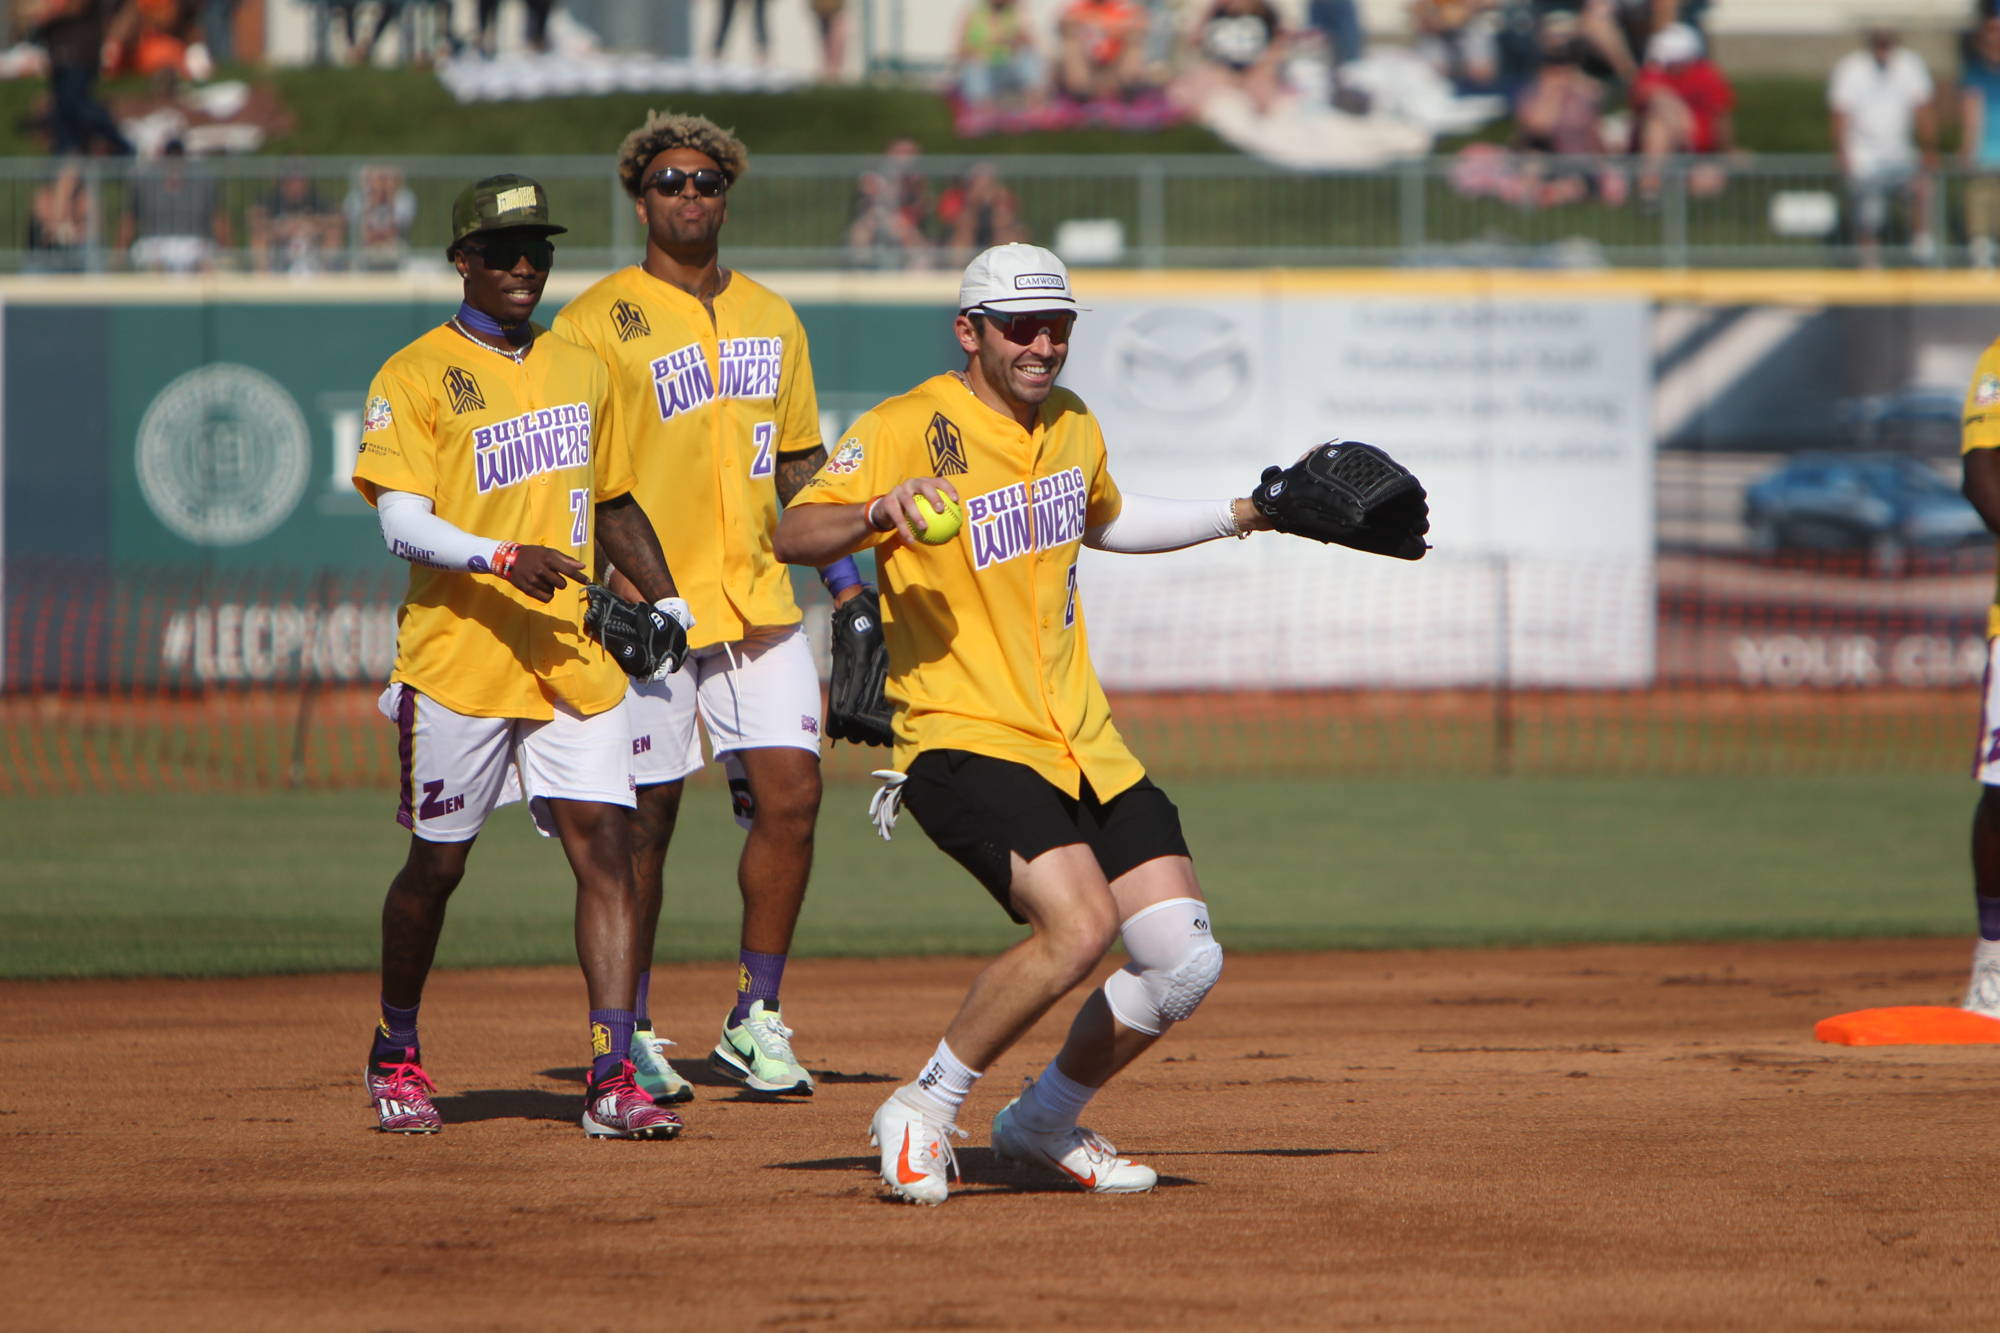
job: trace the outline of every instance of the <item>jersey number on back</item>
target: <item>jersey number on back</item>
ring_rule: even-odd
[[[775,435],[775,423],[757,423],[753,429],[755,452],[750,472],[752,479],[773,476],[775,464],[773,446]]]
[[[590,489],[570,489],[569,496],[570,507],[573,517],[571,545],[580,549],[585,545],[587,537],[590,494]]]

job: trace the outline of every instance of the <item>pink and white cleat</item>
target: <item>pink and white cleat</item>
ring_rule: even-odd
[[[615,1067],[603,1080],[591,1083],[586,1092],[586,1107],[580,1123],[588,1136],[594,1138],[650,1139],[671,1139],[681,1132],[683,1123],[677,1114],[658,1105],[636,1084],[634,1064],[628,1059]]]
[[[442,1121],[430,1098],[436,1089],[417,1061],[417,1050],[409,1049],[403,1062],[393,1064],[376,1062],[371,1058],[364,1071],[370,1099],[377,1112],[380,1130],[387,1133],[434,1134],[442,1130]]]

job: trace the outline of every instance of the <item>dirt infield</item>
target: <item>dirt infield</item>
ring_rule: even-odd
[[[1234,957],[1207,1007],[1119,1082],[1087,1119],[1164,1176],[1153,1196],[1099,1199],[997,1164],[986,1147],[989,1118],[1057,1042],[1069,1005],[988,1076],[968,1109],[963,1188],[940,1210],[880,1202],[864,1133],[873,1106],[918,1066],[977,964],[969,960],[801,961],[788,974],[787,1011],[824,1086],[809,1105],[772,1105],[705,1080],[673,1144],[589,1143],[579,1132],[582,986],[571,969],[439,974],[426,1004],[427,1052],[448,1130],[433,1140],[377,1136],[358,1079],[375,987],[371,977],[0,984],[0,1258],[11,1328],[308,1330],[1455,1327],[1472,1328],[1993,1328],[2000,1317],[1995,1048],[1843,1049],[1813,1043],[1813,1019],[1859,1006],[1950,1001],[1963,981],[1968,944],[1949,940]],[[725,966],[689,966],[656,973],[654,1011],[695,1057],[730,983]]]

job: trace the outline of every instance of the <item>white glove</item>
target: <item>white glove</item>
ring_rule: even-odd
[[[869,813],[883,841],[890,841],[893,829],[899,815],[903,796],[902,789],[907,780],[907,774],[894,770],[876,770],[870,775],[883,784],[870,800]]]
[[[653,605],[680,624],[685,632],[691,633],[696,625],[696,619],[687,602],[678,596],[658,600]]]
[[[687,602],[679,597],[661,598],[653,604],[655,608],[680,625],[685,635],[691,633],[695,625],[695,618]],[[662,663],[660,667],[648,680],[655,682],[665,679],[674,673],[675,664],[670,661]]]

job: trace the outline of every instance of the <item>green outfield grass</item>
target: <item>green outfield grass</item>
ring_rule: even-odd
[[[1973,791],[1963,780],[1931,776],[1833,776],[1813,778],[1470,778],[1173,784],[1223,940],[1236,949],[1522,944],[1580,941],[1952,933],[1971,929],[1964,844]],[[107,796],[7,801],[0,831],[0,976],[223,974],[373,967],[380,896],[405,847],[388,792]],[[894,844],[883,846],[864,819],[866,788],[832,786],[820,826],[819,867],[798,940],[799,953],[880,954],[993,950],[1019,934],[966,874],[935,851],[907,818]],[[570,882],[558,848],[535,837],[517,806],[491,823],[453,908],[439,961],[452,967],[570,960]],[[729,957],[735,946],[734,860],[741,840],[718,786],[692,788],[671,867],[661,958]]]

